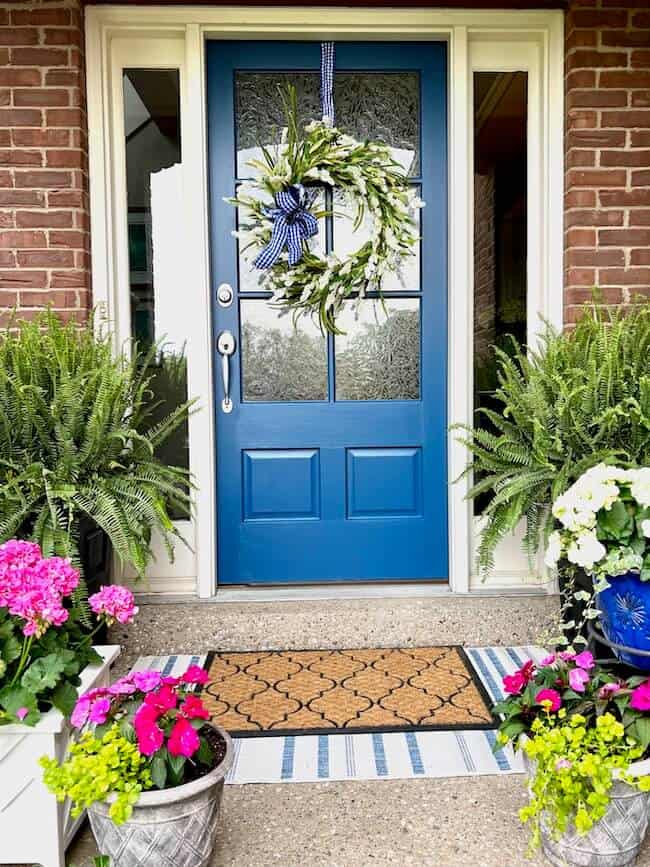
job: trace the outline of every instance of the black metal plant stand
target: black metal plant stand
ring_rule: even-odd
[[[611,668],[620,676],[624,678],[640,674],[650,676],[650,672],[620,661],[616,656],[604,659],[601,655],[601,647],[605,653],[607,649],[628,653],[650,659],[650,651],[645,651],[615,643],[608,639],[598,625],[591,622],[587,624],[587,634],[589,642],[589,647],[595,658],[597,663]]]

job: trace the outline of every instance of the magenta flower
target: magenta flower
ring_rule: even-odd
[[[587,672],[580,668],[575,668],[569,672],[568,678],[570,687],[577,693],[583,693],[585,690],[585,685],[589,682],[590,678]]]
[[[617,683],[612,682],[603,685],[598,691],[598,698],[602,700],[607,700],[613,695],[617,693],[621,689],[621,685]]]
[[[575,665],[584,670],[588,671],[592,669],[595,665],[594,658],[591,652],[586,650],[575,656],[574,661]]]
[[[30,710],[26,707],[21,707],[16,710],[15,715],[20,721],[23,721],[28,714]]]
[[[555,768],[557,772],[564,769],[570,769],[572,766],[572,762],[564,758],[560,758],[556,763]]]
[[[83,727],[87,721],[91,705],[91,699],[85,696],[81,696],[78,700],[72,712],[70,719],[71,725],[75,728],[79,729]]]
[[[110,695],[129,695],[135,693],[137,688],[134,682],[128,676],[120,679],[107,688]]]
[[[179,709],[182,714],[188,719],[209,719],[210,714],[200,697],[191,694],[186,696],[186,697]]]
[[[106,722],[111,706],[110,698],[98,698],[93,701],[88,714],[88,722],[92,723],[96,725],[101,725]]]
[[[559,657],[564,661],[570,661],[574,659],[575,659],[576,654],[572,652],[568,651],[563,651],[559,653]]]
[[[103,585],[100,590],[89,598],[89,603],[94,613],[105,617],[109,625],[118,622],[122,624],[127,624],[132,622],[139,609],[135,604],[134,597],[129,589],[120,585],[113,585],[107,586]]]
[[[161,674],[157,671],[146,670],[146,671],[133,672],[132,676],[133,682],[137,688],[139,690],[146,693],[158,688],[162,683],[162,679]]]
[[[161,714],[154,708],[146,704],[142,704],[136,713],[133,722],[139,751],[146,756],[151,756],[162,746],[164,739],[164,731],[156,724]]]
[[[650,710],[650,680],[647,680],[642,683],[632,692],[630,700],[629,706],[635,710],[644,711]]]
[[[505,693],[516,695],[520,693],[527,684],[531,681],[534,676],[534,664],[532,660],[528,660],[521,668],[512,675],[507,675],[502,678]]]
[[[178,701],[178,697],[171,686],[167,685],[163,685],[157,692],[150,692],[145,696],[144,703],[153,708],[162,714],[169,710],[176,708]]]
[[[191,665],[181,677],[183,683],[204,684],[208,683],[210,679],[208,674],[204,669],[197,665]]]
[[[541,705],[548,712],[556,713],[561,706],[562,702],[561,695],[555,690],[550,688],[546,688],[541,690],[536,694],[535,699],[536,703]]]
[[[549,654],[542,659],[540,663],[541,667],[550,667],[555,663],[556,659],[556,654]]]
[[[197,751],[200,745],[200,740],[197,733],[188,720],[183,717],[178,717],[171,731],[167,746],[168,750],[171,755],[181,755],[189,758]]]

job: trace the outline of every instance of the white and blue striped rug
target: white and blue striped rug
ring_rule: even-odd
[[[234,740],[235,758],[226,782],[230,784],[300,782],[320,782],[344,780],[427,778],[523,773],[522,760],[510,748],[494,753],[495,732],[491,730],[436,731],[349,734],[248,737]],[[530,658],[539,661],[547,652],[532,646],[464,648],[493,701],[503,699],[501,684],[503,675],[512,673]],[[172,675],[180,674],[191,664],[203,665],[207,654],[140,657],[134,670],[153,669]]]

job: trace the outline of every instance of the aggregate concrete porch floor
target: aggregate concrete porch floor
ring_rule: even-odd
[[[527,832],[518,825],[517,812],[526,799],[521,776],[271,785],[227,786],[225,791],[219,845],[211,867],[383,867],[394,865],[413,867],[538,867],[545,862],[538,856],[526,859]],[[125,646],[119,669],[127,670],[138,655],[225,649],[349,647],[459,643],[467,645],[536,643],[543,636],[558,610],[557,597],[439,597],[424,599],[386,599],[268,603],[182,604],[143,604],[136,627],[114,630],[111,639]],[[91,867],[94,845],[88,828],[82,830],[69,853],[69,865]],[[646,845],[638,867],[650,867],[650,845]]]

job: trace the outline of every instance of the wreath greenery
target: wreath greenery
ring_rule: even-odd
[[[239,209],[239,226],[236,232],[244,257],[255,260],[270,244],[274,231],[273,204],[278,195],[298,185],[308,189],[327,187],[341,191],[355,207],[354,229],[360,228],[368,212],[371,222],[370,238],[356,251],[342,259],[333,253],[321,255],[309,247],[308,241],[301,239],[302,253],[297,263],[291,265],[287,250],[283,250],[274,263],[263,272],[261,287],[273,293],[272,303],[297,315],[317,314],[323,330],[338,334],[336,315],[350,296],[361,298],[371,291],[381,294],[383,278],[389,273],[399,271],[403,259],[414,253],[420,236],[415,214],[423,205],[402,167],[392,156],[389,146],[381,142],[360,142],[323,121],[312,121],[302,130],[298,125],[296,91],[290,87],[283,96],[287,126],[282,132],[280,144],[276,148],[260,147],[264,159],[252,159],[248,164],[259,174],[255,180],[241,184],[235,197],[228,200]],[[313,217],[320,218],[330,212],[313,211]]]

